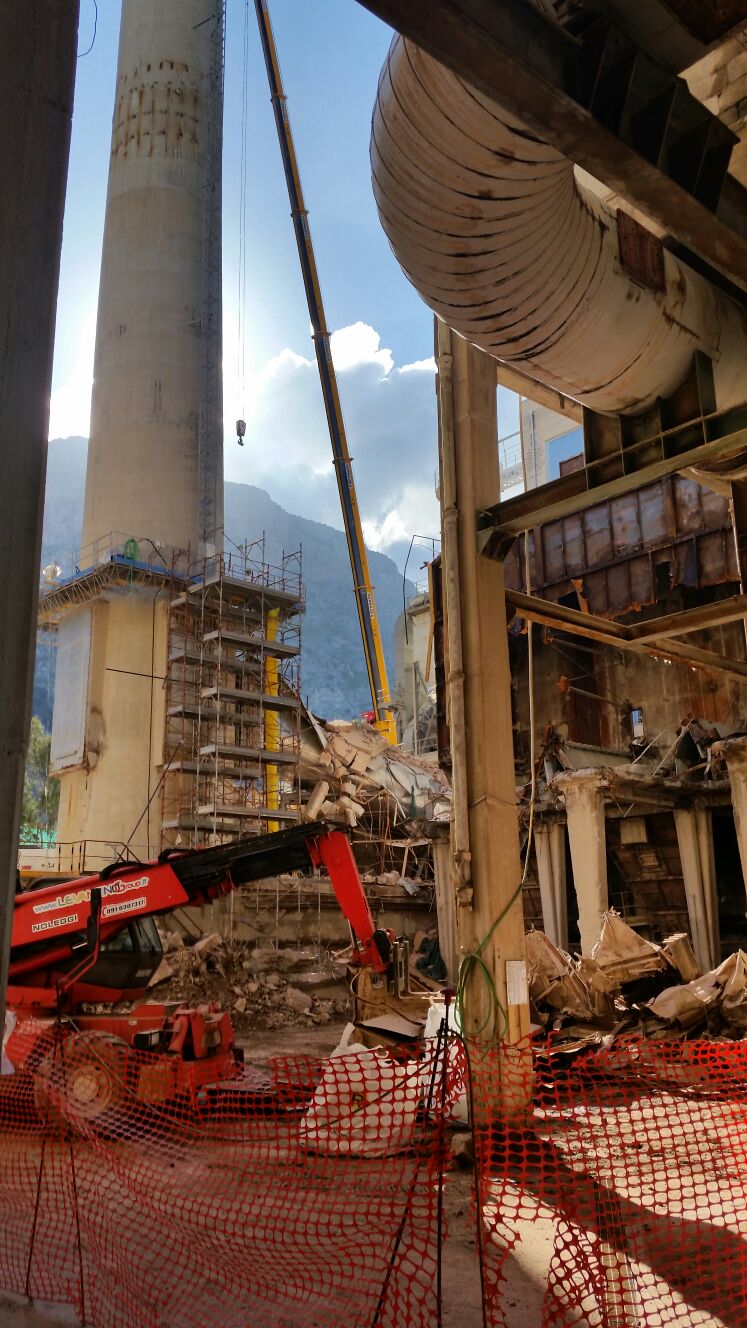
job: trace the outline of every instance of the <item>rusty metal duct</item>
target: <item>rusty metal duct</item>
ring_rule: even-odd
[[[371,152],[374,188],[381,219],[399,262],[425,302],[458,332],[499,359],[521,366],[533,377],[601,412],[636,412],[679,387],[698,348],[713,358],[718,407],[728,406],[744,399],[744,366],[747,361],[747,316],[737,304],[664,250],[664,290],[653,290],[631,279],[620,263],[616,216],[576,180],[574,166],[499,107],[400,36],[394,39],[381,77],[373,120]]]

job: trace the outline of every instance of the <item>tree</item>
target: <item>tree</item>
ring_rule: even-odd
[[[24,837],[49,836],[56,826],[60,789],[59,780],[49,777],[51,735],[47,733],[37,716],[33,716],[31,726],[27,756],[22,805],[22,833]]]

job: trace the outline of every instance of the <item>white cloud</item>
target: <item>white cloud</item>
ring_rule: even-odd
[[[378,332],[361,322],[335,332],[331,340],[365,536],[370,547],[398,555],[414,534],[438,534],[439,516],[435,490],[437,458],[434,362],[430,358],[397,368],[390,350],[382,348]],[[247,383],[247,433],[243,450],[232,439],[226,443],[226,479],[258,484],[290,512],[341,527],[342,521],[316,362],[285,349],[256,372]],[[226,371],[226,402],[230,401],[232,388]]]
[[[72,373],[66,381],[52,392],[50,406],[49,438],[77,436],[88,437],[90,423],[91,397],[96,321],[95,312],[85,323],[78,341]]]
[[[362,364],[378,364],[386,376],[395,367],[391,351],[380,347],[380,338],[378,333],[370,326],[360,321],[354,324],[331,333],[330,342],[335,369],[338,373]]]
[[[437,444],[433,359],[424,359],[399,367],[373,327],[361,321],[332,333],[331,344],[354,469],[362,522],[368,545],[399,557],[413,534],[430,535],[439,533],[439,514],[435,491]],[[289,512],[339,527],[343,526],[316,361],[285,348],[248,377],[243,395],[239,389],[235,327],[225,328],[224,389],[226,432],[225,459],[226,479],[261,486]],[[89,434],[95,318],[90,319],[81,335],[71,377],[52,393],[50,438]],[[244,448],[237,448],[234,431],[235,416],[245,412],[247,428]]]

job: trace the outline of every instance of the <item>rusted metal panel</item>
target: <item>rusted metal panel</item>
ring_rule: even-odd
[[[725,507],[728,515],[728,505],[723,497],[704,489],[696,483],[680,475],[673,477],[673,489],[677,532],[681,534],[694,533],[704,529],[722,525]],[[707,502],[709,498],[715,499],[712,505]]]
[[[566,518],[561,524],[559,534],[559,545],[563,552],[566,576],[581,576],[588,565],[586,560],[584,547],[582,515],[578,513]],[[546,559],[545,568],[545,577],[549,580],[550,571]]]
[[[630,598],[626,608],[629,610],[652,603],[655,597],[655,581],[652,561],[650,557],[645,554],[629,562],[630,578]]]
[[[610,562],[615,556],[609,510],[606,504],[599,507],[592,507],[582,514],[583,523],[585,532],[585,545],[588,564],[591,567]]]
[[[665,291],[666,284],[662,241],[622,209],[617,209],[618,244],[620,259],[623,269],[638,283],[654,291]]]
[[[583,580],[583,596],[591,611],[610,617],[654,603],[676,586],[695,588],[740,581],[728,499],[678,474],[641,489],[545,524],[534,532],[530,543],[532,590],[556,601],[574,592],[573,581]],[[511,589],[524,590],[523,540],[518,539],[505,559],[506,586]]]
[[[642,544],[642,537],[637,499],[637,495],[635,493],[613,499],[609,504],[610,518],[616,555],[622,555]]]
[[[575,455],[559,462],[559,473],[561,477],[583,469],[585,462],[583,451]]]
[[[651,548],[660,546],[672,537],[667,525],[665,509],[663,484],[658,484],[641,490],[638,495],[639,503],[641,539],[643,548]]]

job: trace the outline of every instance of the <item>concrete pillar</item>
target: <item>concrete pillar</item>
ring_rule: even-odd
[[[568,946],[567,907],[566,855],[566,829],[561,820],[555,817],[544,817],[535,821],[534,834],[534,844],[543,918],[543,930],[553,943],[565,951]]]
[[[674,815],[687,904],[691,937],[696,958],[702,971],[706,972],[717,966],[720,957],[719,944],[718,908],[711,813],[704,808],[695,807],[687,809],[675,809]]]
[[[445,840],[432,840],[432,846],[438,926],[439,947],[447,972],[447,981],[453,985],[457,982],[459,966],[458,940],[456,932],[456,920],[455,899],[452,880],[450,844]]]
[[[207,0],[123,0],[98,313],[91,422],[82,537],[83,546],[114,531],[161,541],[167,546],[199,548],[199,419],[201,400],[201,333],[204,259],[207,251],[205,196],[209,178],[207,146],[211,42],[215,5]],[[222,437],[215,463],[222,464]]]
[[[744,883],[747,892],[747,737],[737,737],[714,743],[711,750],[713,755],[721,755],[725,758],[730,781],[731,797]]]
[[[515,788],[510,699],[510,681],[502,563],[478,555],[475,532],[475,512],[499,500],[495,374],[494,361],[438,323],[437,337],[443,566],[448,647],[448,687],[454,791],[452,853],[457,929],[461,958],[477,951],[492,977],[504,1013],[495,1022],[490,992],[484,976],[475,965],[465,987],[466,1034],[497,1034],[516,1041],[528,1031],[521,869]],[[524,1109],[514,1101],[507,1110]]]
[[[164,674],[168,639],[168,596],[141,587],[133,593],[117,593],[99,599],[75,615],[79,622],[90,614],[90,631],[81,641],[77,665],[84,673],[84,738],[81,750],[66,754],[61,743],[70,722],[65,718],[67,677],[60,677],[55,696],[51,766],[61,775],[58,839],[59,843],[87,842],[87,862],[95,867],[112,859],[116,846],[130,841],[131,850],[143,859],[161,850],[161,798],[156,792],[162,769],[165,722]],[[69,617],[60,630],[61,642],[73,621]],[[62,663],[62,643],[57,658]]]
[[[78,18],[78,0],[3,0],[0,10],[0,222],[0,527],[2,534],[2,573],[0,577],[0,1004],[0,1029],[2,1025],[17,862],[19,822],[31,705],[37,597],[57,293],[73,99]]]
[[[587,956],[600,936],[603,915],[608,909],[608,891],[605,820],[603,794],[606,782],[603,772],[595,768],[566,773],[556,776],[551,785],[564,797],[567,816],[567,826],[578,912],[581,952]]]

